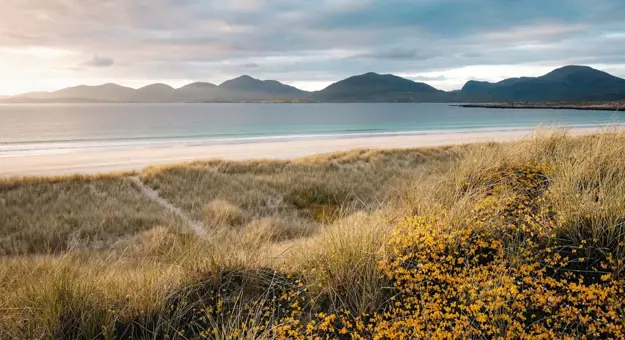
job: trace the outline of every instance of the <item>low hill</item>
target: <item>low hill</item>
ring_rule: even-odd
[[[57,101],[71,98],[80,99],[83,101],[106,101],[121,102],[130,100],[134,94],[136,90],[131,88],[118,85],[116,84],[109,83],[96,86],[81,85],[67,88],[51,92],[32,92],[12,97],[14,101],[18,101],[21,99],[28,100],[51,101]]]
[[[245,75],[224,82],[218,86],[214,84],[205,82],[195,82],[176,89],[166,84],[156,83],[135,90],[115,84],[107,84],[96,86],[90,86],[82,85],[51,92],[32,92],[2,99],[6,102],[36,103],[47,102],[127,102],[150,103],[175,102],[216,102],[223,101],[232,102],[286,100],[309,98],[309,93],[274,80],[261,80]]]

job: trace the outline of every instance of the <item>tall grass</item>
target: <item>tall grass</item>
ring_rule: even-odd
[[[374,312],[388,302],[392,293],[388,288],[388,282],[380,276],[377,266],[384,252],[384,246],[390,236],[392,229],[383,210],[372,214],[368,214],[361,212],[342,218],[325,227],[317,234],[294,244],[285,255],[287,267],[291,271],[300,273],[308,284],[316,302],[326,310],[336,310],[343,309],[356,313]]]
[[[41,178],[19,180],[3,180],[0,184],[0,220],[2,224],[0,231],[0,255],[11,255],[41,253],[61,253],[69,250],[82,248],[101,249],[109,247],[120,240],[139,232],[147,230],[159,225],[180,226],[180,222],[136,190],[128,179],[122,176],[96,176],[92,177],[78,176],[65,178],[53,178],[48,181]]]
[[[516,204],[535,196],[517,183],[540,175],[540,193],[541,221],[549,221],[549,236],[540,242],[559,245],[562,255],[576,249],[598,264],[609,255],[614,259],[613,279],[622,279],[625,248],[625,134],[615,132],[571,139],[564,131],[551,131],[517,143],[486,143],[450,148],[346,152],[291,161],[203,162],[147,169],[140,174],[143,181],[192,218],[203,221],[208,230],[205,238],[191,233],[179,220],[145,197],[123,174],[109,177],[4,180],[0,186],[0,292],[0,338],[173,338],[272,338],[280,336],[340,335],[350,322],[368,322],[380,314],[399,315],[396,306],[406,293],[397,283],[398,271],[386,276],[380,265],[392,263],[400,250],[396,242],[416,217],[435,216],[437,222],[427,228],[443,228],[440,235],[460,235],[474,229],[498,240],[508,239],[494,216],[508,212],[508,203]],[[506,243],[505,254],[523,260],[523,239],[514,237]],[[499,267],[488,285],[506,287],[510,267]],[[447,248],[465,249],[460,237],[443,237]],[[375,321],[376,333],[387,334],[383,327],[395,324]],[[491,201],[495,192],[498,202],[485,208],[479,205]],[[582,327],[571,333],[582,338]],[[484,295],[494,291],[484,285]],[[421,249],[414,244],[404,249]]]

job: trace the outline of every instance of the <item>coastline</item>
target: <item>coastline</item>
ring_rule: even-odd
[[[235,160],[266,159],[292,159],[319,154],[358,149],[383,149],[429,147],[493,141],[497,142],[514,141],[532,138],[540,130],[532,129],[489,131],[455,132],[407,135],[391,135],[345,138],[327,138],[230,144],[204,145],[191,144],[185,145],[176,144],[153,147],[81,149],[69,150],[59,154],[22,154],[0,157],[0,177],[39,176],[48,176],[78,174],[89,174],[138,171],[148,166],[188,162],[196,160],[216,159]],[[569,135],[576,136],[603,132],[605,127],[567,128]]]
[[[494,103],[472,104],[457,104],[451,105],[465,108],[475,108],[498,109],[552,109],[556,110],[561,109],[575,110],[592,111],[625,111],[625,103],[615,102],[611,102],[604,104],[579,105],[569,104],[544,104],[522,103]]]

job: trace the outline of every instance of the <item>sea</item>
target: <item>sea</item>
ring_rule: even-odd
[[[414,103],[346,104],[313,103],[307,104],[222,103],[208,104],[0,104],[0,158],[28,154],[59,153],[77,149],[160,147],[174,144],[203,145],[265,142],[310,139],[349,138],[388,135],[410,135],[489,131],[508,131],[558,127],[590,127],[625,124],[625,112],[539,109],[500,109],[464,108],[449,104]]]

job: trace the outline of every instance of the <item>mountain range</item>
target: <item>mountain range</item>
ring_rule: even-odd
[[[198,82],[175,88],[165,84],[153,84],[137,89],[110,83],[96,86],[81,85],[50,92],[33,92],[1,99],[4,102],[128,102],[151,103],[176,102],[494,102],[511,101],[534,102],[557,101],[597,101],[625,99],[625,80],[587,66],[573,66],[560,67],[540,77],[526,77],[506,79],[496,83],[477,81],[469,81],[459,90],[447,92],[435,88],[427,84],[388,74],[368,73],[347,78],[332,84],[320,91],[307,92],[274,80],[259,80],[246,75],[226,81],[219,85],[205,82]]]

